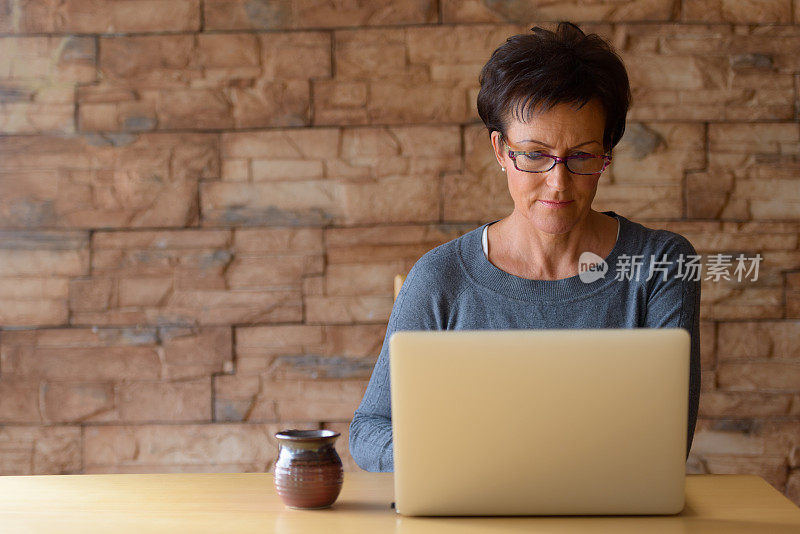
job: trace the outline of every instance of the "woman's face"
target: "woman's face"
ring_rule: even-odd
[[[492,135],[492,142],[498,162],[506,169],[509,190],[513,200],[515,214],[525,218],[540,231],[552,234],[561,234],[569,231],[588,216],[596,192],[599,175],[580,175],[571,173],[562,162],[545,173],[531,173],[517,170],[501,135],[495,131]],[[528,122],[523,123],[513,118],[509,118],[505,142],[512,150],[537,151],[563,158],[581,152],[599,155],[604,154],[603,139],[605,124],[605,113],[598,100],[591,100],[578,110],[573,103],[560,103],[546,112],[533,114]]]

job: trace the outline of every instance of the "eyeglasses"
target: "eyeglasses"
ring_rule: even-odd
[[[582,175],[600,175],[613,159],[611,155],[598,155],[586,153],[575,154],[562,158],[541,152],[535,151],[513,151],[504,139],[504,144],[508,151],[508,156],[513,160],[515,168],[520,171],[534,173],[541,173],[550,171],[559,163],[564,163],[571,173]]]

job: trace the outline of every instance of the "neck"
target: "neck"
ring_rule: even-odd
[[[591,251],[604,257],[609,251],[604,240],[609,224],[616,224],[611,218],[591,209],[587,215],[566,232],[556,234],[543,231],[526,218],[515,212],[505,219],[506,224],[505,233],[506,253],[513,261],[530,269],[526,277],[547,280],[564,278],[577,275],[579,256],[586,251]]]

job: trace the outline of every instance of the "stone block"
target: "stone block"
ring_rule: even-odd
[[[788,221],[784,222],[764,222],[758,221],[748,222],[693,221],[689,222],[653,222],[649,226],[667,229],[681,234],[691,242],[699,254],[718,253],[732,254],[738,252],[749,253],[776,250],[797,250],[799,241],[800,224]]]
[[[358,379],[369,380],[375,363],[375,358],[371,356],[360,358],[354,358],[339,356],[324,356],[312,354],[286,354],[275,357],[264,375],[271,380],[281,381],[290,380],[345,379]]]
[[[591,23],[599,21],[617,22],[650,21],[668,21],[672,19],[672,4],[665,0],[630,0],[612,3],[602,1],[585,3],[573,0],[554,4],[543,0],[530,0],[522,2],[510,3],[497,2],[493,3],[476,0],[442,0],[443,23],[498,23],[511,22],[528,24],[538,21],[568,20],[577,23]],[[548,23],[545,27],[553,25]]]
[[[786,274],[786,314],[787,318],[791,318],[800,319],[800,272],[790,272]]]
[[[112,297],[113,306],[105,316],[82,313],[73,315],[73,324],[115,324],[126,321],[124,313],[130,313],[128,320],[158,325],[230,324],[234,322],[273,321],[300,319],[301,313],[302,276],[322,273],[321,231],[281,229],[245,232],[234,242],[231,232],[226,230],[190,230],[150,232],[97,232],[94,236],[93,270],[97,275],[117,280],[119,284],[119,294]],[[321,252],[304,249],[309,244]],[[240,244],[243,250],[241,255],[237,249]]]
[[[44,395],[44,411],[47,421],[56,423],[105,422],[118,420],[118,414],[116,410],[115,386],[113,382],[67,382],[55,381],[46,383],[43,387]]]
[[[321,274],[323,270],[322,235],[321,230],[311,229],[245,229],[236,231],[234,241],[237,254],[226,271],[227,285],[230,289],[251,288],[302,288],[303,277]]]
[[[197,184],[200,179],[219,175],[216,136],[183,134],[154,135],[44,137],[6,137],[0,140],[0,155],[5,161],[0,177],[0,185],[6,193],[0,201],[0,224],[8,228],[69,227],[76,228],[137,227],[145,226],[162,227],[191,225],[195,223]]]
[[[605,211],[612,210],[625,216],[630,219],[639,221],[658,218],[682,218],[683,208],[682,187],[676,184],[656,185],[630,184],[611,184],[607,183],[599,185],[593,206],[596,211]]]
[[[59,380],[96,380],[155,379],[159,378],[160,365],[156,347],[128,346],[117,347],[53,348],[46,347],[37,348],[32,354],[17,358],[3,359],[3,367],[10,376],[32,379]]]
[[[419,27],[393,30],[342,30],[335,33],[335,58],[336,74],[333,80],[315,85],[321,97],[314,102],[314,124],[360,124],[367,123],[390,124],[428,124],[457,123],[478,118],[472,93],[477,87],[480,68],[491,53],[516,28],[509,26],[482,25],[477,26]],[[363,93],[360,85],[366,79],[370,80],[367,90]],[[345,92],[341,99],[336,95],[340,89]]]
[[[97,472],[103,469],[112,469],[116,472],[134,472],[138,469],[157,469],[167,468],[182,471],[213,464],[223,464],[231,466],[246,466],[251,470],[267,472],[277,457],[278,447],[273,435],[284,428],[280,425],[230,424],[206,424],[111,426],[95,426],[86,428],[84,436],[84,463],[86,472]]]
[[[696,427],[692,445],[692,452],[703,457],[711,455],[727,455],[756,456],[764,454],[766,437],[761,433],[760,428],[754,429],[745,421],[728,420],[716,421],[701,420]]]
[[[258,375],[251,375],[239,373],[235,375],[225,375],[215,376],[213,380],[214,394],[214,421],[239,422],[247,420],[260,391],[260,379]]]
[[[189,229],[177,231],[101,232],[93,233],[92,244],[94,249],[124,250],[129,249],[169,250],[174,249],[180,250],[221,248],[227,246],[231,238],[230,232],[225,230],[194,230]]]
[[[603,179],[615,183],[643,184],[648,183],[659,185],[681,183],[685,172],[705,167],[705,129],[700,125],[688,123],[646,123],[629,121],[624,135],[614,150],[612,163],[603,174]],[[494,161],[491,151],[489,157]]]
[[[718,327],[715,322],[700,321],[700,337],[701,369],[714,369],[717,361],[717,332]]]
[[[164,382],[140,382],[124,383],[119,386],[119,421],[138,423],[151,422],[212,422],[212,391],[211,378],[207,376],[203,378]]]
[[[205,225],[239,226],[321,226],[342,218],[341,207],[342,202],[340,189],[335,183],[325,180],[282,182],[266,184],[234,184],[227,182],[212,182],[201,185],[201,208]]]
[[[234,230],[234,246],[237,251],[249,254],[266,253],[278,255],[285,254],[301,254],[314,255],[323,253],[323,230],[311,228],[287,228],[247,229]]]
[[[33,277],[39,276],[58,277],[78,276],[88,274],[88,236],[85,232],[33,231],[0,231],[3,252],[0,256],[0,277],[14,277],[18,276]]]
[[[790,0],[754,0],[743,3],[730,0],[695,0],[682,5],[680,20],[684,22],[691,22],[711,23],[728,22],[736,24],[792,24],[792,5]]]
[[[340,130],[328,128],[314,128],[312,129],[297,129],[243,132],[227,132],[222,134],[221,151],[223,160],[233,159],[242,160],[252,160],[257,159],[270,160],[274,159],[285,160],[313,160],[323,161],[333,159],[339,154]]]
[[[30,418],[35,409],[44,423],[98,423],[158,421],[168,422],[211,421],[211,375],[215,373],[232,370],[232,350],[230,332],[227,328],[203,328],[198,331],[190,329],[145,329],[49,329],[5,334],[0,342],[0,365],[4,378],[0,385],[13,399],[7,405],[20,417]],[[40,391],[21,387],[42,381]]]
[[[80,128],[84,131],[141,131],[171,129],[229,129],[303,125],[309,122],[310,79],[330,76],[330,37],[320,32],[294,32],[255,36],[248,34],[201,34],[197,40],[190,35],[117,36],[101,38],[100,70],[103,81],[78,92]]]
[[[739,287],[733,286],[734,282],[728,284],[716,283],[709,280],[703,282],[701,297],[701,317],[710,320],[742,320],[765,319],[781,319],[783,315],[783,289],[770,287],[746,286],[742,283]]]
[[[0,323],[6,326],[57,325],[62,325],[67,323],[69,315],[66,299],[60,300],[29,300],[7,299],[0,299],[2,306],[0,313]]]
[[[385,332],[385,324],[351,325],[280,325],[236,328],[237,375],[276,372],[282,376],[289,372],[307,377],[316,372],[318,377],[346,374],[368,378],[382,345]]]
[[[326,325],[324,329],[325,335],[324,354],[330,356],[344,356],[356,358],[371,357],[375,360],[380,352],[384,339],[386,329],[385,325]]]
[[[323,330],[321,326],[299,325],[285,325],[240,327],[236,329],[236,344],[237,352],[241,350],[262,348],[293,351],[306,346],[316,346],[323,343]]]
[[[790,419],[786,420],[776,419],[777,420],[765,421],[762,426],[761,431],[765,437],[765,453],[768,455],[782,455],[788,459],[791,467],[797,467],[797,449],[800,444],[800,423],[796,420]]]
[[[758,322],[724,322],[719,324],[719,348],[718,355],[720,361],[771,359],[775,360],[796,361],[800,360],[800,348],[796,342],[800,337],[800,323],[796,321],[760,321]]]
[[[79,474],[82,470],[82,443],[81,428],[77,426],[44,426],[40,427],[4,425],[0,427],[0,471],[5,475]]]
[[[119,280],[118,304],[122,307],[137,306],[141,307],[148,306],[158,306],[163,304],[170,291],[173,289],[173,280],[168,277],[145,277],[141,278],[123,278]]]
[[[230,291],[223,290],[197,291],[188,290],[173,293],[163,308],[150,309],[144,310],[149,323],[181,325],[201,324],[206,325],[222,325],[238,323],[281,322],[299,321],[302,316],[301,290],[251,290],[245,289]]]
[[[152,0],[125,0],[110,2],[97,2],[89,0],[67,0],[63,2],[55,2],[51,0],[32,0],[17,5],[13,19],[9,18],[9,31],[21,33],[113,33],[136,32],[195,31],[200,30],[200,5],[198,0],[178,0],[167,2]]]
[[[302,421],[327,421],[346,420],[351,418],[361,400],[367,384],[366,380],[291,380],[275,381],[262,379],[262,389],[250,414],[250,420],[255,421],[295,420]]]
[[[68,321],[69,278],[89,274],[89,248],[88,235],[82,232],[38,231],[12,231],[0,231],[0,320],[0,324],[7,326],[50,326],[64,324]]]
[[[233,365],[233,346],[231,329],[227,327],[204,327],[197,328],[168,327],[160,329],[160,337],[163,344],[164,370],[162,378],[183,379],[203,377],[222,372],[231,372]]]
[[[237,373],[246,375],[266,372],[276,356],[290,354],[322,354],[324,349],[324,331],[322,325],[289,325],[241,327],[236,329],[236,339]]]
[[[635,104],[628,118],[636,120],[687,120],[724,121],[789,120],[793,119],[792,88],[788,74],[797,61],[780,46],[793,46],[798,33],[790,27],[769,33],[756,25],[751,29],[721,25],[690,25],[654,24],[640,27],[633,25],[620,30],[623,59],[632,69],[632,87]],[[655,62],[681,62],[690,67],[658,73],[647,65],[647,56]],[[665,83],[658,86],[659,79]]]
[[[706,172],[689,175],[687,181],[690,212],[700,216],[730,218],[792,221],[798,212],[800,201],[794,179],[800,166],[795,155],[797,142],[797,136],[777,128],[770,128],[765,125],[748,125],[743,128],[729,128],[720,130],[732,133],[730,141],[717,139],[722,133],[713,128],[709,132],[710,143],[709,168]],[[759,139],[754,148],[739,137],[747,132]]]
[[[393,281],[396,274],[403,272],[402,264],[396,262],[394,263],[362,264],[335,264],[328,266],[325,276],[325,294],[331,296],[380,295],[393,295]]]
[[[335,264],[374,263],[393,263],[401,261],[405,267],[406,273],[422,255],[439,245],[456,238],[475,228],[470,224],[449,224],[447,225],[393,225],[358,228],[333,228],[325,231],[327,255],[326,260],[328,266]]]
[[[248,2],[244,0],[210,0],[204,4],[204,17],[206,30],[240,30],[247,29],[270,30],[283,29],[382,26],[434,23],[438,20],[437,4],[430,0],[393,0],[387,1],[369,0],[356,3],[334,4],[328,5],[306,0],[287,2]]]
[[[725,154],[736,154],[741,159],[754,154],[798,154],[800,150],[800,134],[793,124],[785,123],[721,123],[719,124],[710,124],[708,130],[708,137],[709,149],[712,153]],[[753,164],[756,160],[750,159]]]
[[[322,269],[322,256],[286,256],[242,256],[233,261],[227,273],[227,277],[231,289],[275,287],[299,288],[302,284],[302,278],[306,275],[321,273]]]
[[[460,142],[457,128],[429,127],[400,127],[396,128],[350,129],[341,132],[329,129],[231,134],[223,138],[223,161],[232,158],[252,169],[253,183],[223,181],[205,183],[200,194],[203,218],[207,225],[317,226],[330,223],[357,224],[376,222],[424,221],[438,218],[438,174],[460,161]]]
[[[789,415],[792,399],[792,395],[766,394],[743,392],[708,391],[701,394],[699,411],[700,417],[779,417]]]
[[[797,392],[800,388],[800,362],[758,361],[756,362],[742,362],[720,363],[717,370],[718,387],[723,390],[736,391],[784,392],[788,393]]]
[[[316,80],[313,83],[313,90],[315,106],[315,121],[320,124],[366,124],[368,120],[366,108],[368,100],[368,82],[357,81]]]
[[[431,124],[455,123],[474,119],[471,103],[468,103],[466,94],[472,88],[454,89],[441,82],[437,83],[423,80],[385,80],[375,80],[370,85],[370,100],[367,107],[367,116],[370,123],[387,124],[427,123]],[[315,124],[323,124],[319,120],[315,120]]]
[[[40,382],[35,379],[29,380],[23,379],[5,378],[0,381],[0,399],[4,399],[0,405],[0,423],[4,424],[15,423],[27,423],[40,424],[44,421],[39,407],[40,389]],[[0,458],[2,458],[2,442],[0,442]]]
[[[0,118],[0,131],[9,134],[58,133],[71,133],[75,131],[73,106],[69,104],[21,103],[10,103],[8,104],[0,104],[0,110],[3,114]]]
[[[800,506],[800,470],[795,469],[790,472],[787,481],[785,495],[796,505]]]
[[[392,295],[384,296],[346,296],[324,297],[306,297],[305,302],[305,321],[311,324],[337,324],[386,322],[391,312],[393,301]]]
[[[112,290],[112,279],[95,278],[97,279],[74,279],[70,281],[70,309],[76,311],[100,311],[108,309]]]
[[[4,134],[28,134],[43,133],[66,134],[74,132],[76,127],[74,120],[75,88],[80,84],[95,82],[96,76],[95,68],[96,50],[93,38],[74,36],[54,36],[50,37],[0,37],[0,93],[3,97],[0,106],[0,131]]]
[[[701,373],[702,376],[701,381],[701,391],[712,391],[716,390],[716,372],[712,370],[702,370]]]

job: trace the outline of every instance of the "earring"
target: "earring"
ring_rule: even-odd
[[[506,168],[503,166],[501,166],[501,171],[504,172],[506,171]]]

